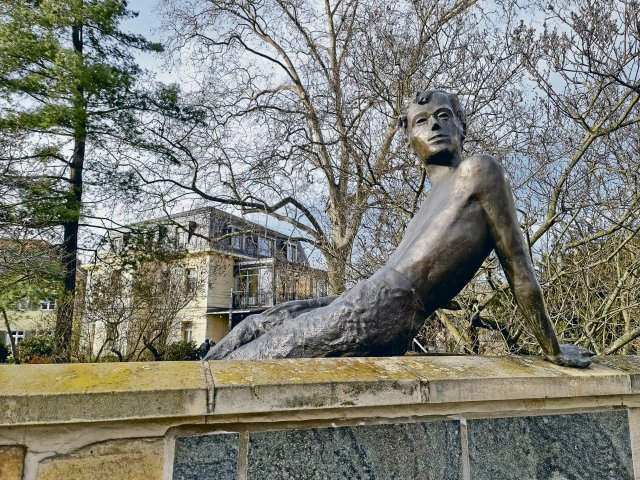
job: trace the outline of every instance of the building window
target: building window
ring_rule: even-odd
[[[257,239],[255,235],[249,234],[245,234],[243,237],[243,250],[244,252],[252,255],[257,253]]]
[[[113,252],[118,253],[122,250],[123,240],[122,242],[122,237],[118,237],[111,240],[111,243]]]
[[[273,240],[268,238],[262,237],[258,237],[258,254],[262,256],[270,256],[273,242]]]
[[[319,280],[316,285],[316,297],[324,297],[328,296],[328,286],[327,282],[323,280]]]
[[[290,272],[278,272],[276,279],[277,302],[291,301],[298,299],[297,288],[298,280],[295,275]]]
[[[189,236],[188,232],[183,229],[179,227],[177,228],[176,229],[176,246],[179,247],[186,247],[188,243],[189,237]]]
[[[193,335],[192,331],[193,327],[193,323],[191,322],[184,322],[182,325],[182,338],[184,342],[189,342],[193,341]]]
[[[298,248],[296,244],[291,243],[287,243],[287,260],[290,262],[297,262],[298,260]]]
[[[245,268],[238,271],[236,279],[236,299],[235,304],[236,308],[246,308],[258,306],[272,305],[272,273],[270,268]]]
[[[15,341],[16,344],[19,344],[25,337],[25,332],[23,331],[13,331],[11,335]],[[5,344],[10,344],[11,340],[11,339],[8,333],[6,333],[6,340]]]
[[[255,268],[243,269],[239,271],[236,282],[236,289],[243,307],[254,306],[258,304],[259,276],[259,270]]]
[[[240,236],[232,236],[234,237],[227,239],[229,247],[236,249],[240,249],[241,247],[241,240]],[[237,227],[231,226],[226,226],[222,231],[223,236],[224,235],[229,235],[234,233],[238,231]]]
[[[197,278],[196,275],[196,269],[194,268],[187,268],[185,269],[186,277],[186,284],[187,292],[189,293],[193,293],[196,289]]]
[[[48,300],[43,300],[40,302],[41,308],[41,310],[46,311],[50,311],[55,309],[55,300],[50,300],[46,299]]]
[[[159,242],[163,242],[167,238],[168,234],[168,227],[165,225],[159,225],[158,228],[158,240]]]

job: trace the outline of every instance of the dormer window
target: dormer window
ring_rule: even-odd
[[[187,241],[190,242],[193,235],[195,234],[198,227],[198,226],[197,222],[193,221],[189,221],[188,226],[188,237]]]
[[[231,248],[240,249],[241,247],[241,242],[242,238],[239,236],[233,236],[227,240]],[[222,235],[229,235],[238,232],[238,228],[232,225],[227,225],[222,231]]]
[[[243,237],[243,248],[244,252],[251,254],[255,254],[257,250],[257,239],[255,235],[253,234],[245,234]]]
[[[40,302],[41,310],[46,311],[50,311],[55,310],[55,300],[51,300],[45,299],[47,300],[43,300]]]
[[[298,248],[297,244],[291,243],[287,243],[287,260],[290,262],[297,262],[298,260]]]
[[[165,225],[159,225],[158,230],[158,241],[161,242],[167,238],[168,232],[168,227]]]
[[[273,241],[272,239],[263,237],[258,237],[258,254],[262,256],[269,256],[273,253],[271,253]]]
[[[186,247],[189,239],[187,230],[186,232],[182,227],[178,227],[177,226],[175,235],[176,241],[176,246],[179,247]]]

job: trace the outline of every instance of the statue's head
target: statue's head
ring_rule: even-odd
[[[400,119],[400,125],[404,128],[405,134],[413,150],[424,163],[430,163],[453,156],[460,159],[462,152],[462,148],[466,134],[466,114],[456,95],[442,90],[429,90],[422,92],[418,92],[416,96],[409,104]]]

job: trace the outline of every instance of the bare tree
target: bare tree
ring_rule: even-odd
[[[510,173],[523,226],[540,273],[557,330],[565,341],[581,343],[597,352],[636,351],[629,343],[639,336],[634,321],[637,267],[635,259],[638,209],[637,158],[639,131],[638,89],[639,85],[637,2],[539,2],[531,8],[532,17],[546,20],[541,26],[504,25],[510,41],[500,43],[506,51],[518,56],[518,63],[527,71],[524,77],[518,69],[510,79],[518,83],[507,91],[496,89],[494,102],[500,109],[490,125],[483,117],[478,124],[471,113],[470,151],[486,151],[498,157]],[[474,281],[461,293],[450,309],[439,312],[417,341],[423,346],[430,344],[447,351],[483,352],[530,351],[536,346],[523,331],[517,311],[495,257],[487,262]],[[401,237],[404,227],[422,198],[415,195],[423,189],[421,179],[407,176],[388,188],[399,201],[392,209],[369,210],[370,220],[363,222],[357,267],[366,277],[382,263]]]
[[[487,152],[496,155],[510,172],[524,229],[547,291],[571,293],[558,285],[573,269],[557,271],[580,251],[584,269],[615,252],[629,254],[635,237],[638,197],[636,176],[638,140],[638,5],[634,2],[570,0],[529,5],[527,13],[511,2],[500,3],[501,13],[486,10],[473,2],[409,2],[388,6],[375,1],[308,4],[287,1],[253,2],[164,1],[175,52],[196,80],[188,101],[202,112],[202,122],[194,128],[159,119],[148,122],[144,133],[155,139],[156,151],[168,160],[162,164],[131,160],[132,167],[167,204],[180,201],[190,192],[208,201],[237,206],[245,212],[261,211],[287,222],[303,240],[316,244],[326,259],[332,293],[340,293],[348,280],[370,275],[394,248],[429,187],[396,133],[395,119],[404,100],[418,89],[443,85],[461,95],[469,111],[468,153]],[[450,310],[439,314],[440,336],[450,347],[476,352],[490,350],[527,351],[534,346],[523,331],[495,259],[491,259]],[[589,338],[595,328],[600,334],[610,316],[590,316],[597,304],[584,305],[579,330],[552,298],[550,306],[561,335],[603,352],[621,348],[609,335],[597,349]],[[620,260],[620,272],[609,276],[608,298],[616,294],[618,280],[635,276],[634,261]],[[525,13],[545,20],[542,25],[513,22]],[[628,321],[623,334],[633,336],[635,325]],[[607,256],[596,258],[603,242],[607,243]]]
[[[486,22],[481,30],[477,25],[492,16],[495,22],[510,15],[484,12],[471,0],[460,0],[388,3],[378,1],[305,3],[276,0],[265,2],[242,1],[212,2],[201,0],[177,2],[166,0],[163,4],[175,54],[184,56],[182,67],[193,72],[195,87],[190,100],[207,114],[202,128],[185,130],[163,122],[147,123],[159,146],[166,145],[163,154],[171,160],[165,167],[137,163],[138,172],[154,188],[170,176],[169,188],[159,190],[166,198],[180,199],[188,190],[210,201],[238,206],[245,212],[261,211],[290,224],[302,238],[318,247],[327,262],[331,292],[340,293],[354,273],[349,270],[353,248],[366,215],[373,208],[385,208],[395,192],[388,190],[388,182],[398,182],[411,164],[397,135],[397,118],[406,99],[416,90],[445,84],[471,99],[469,103],[478,121],[498,118],[493,112],[497,90],[506,97],[510,82],[520,71],[511,52],[496,47],[497,26]]]
[[[640,333],[635,322],[638,266],[637,247],[639,194],[637,173],[640,114],[640,65],[637,60],[640,47],[637,20],[640,6],[634,1],[615,2],[571,0],[534,5],[535,13],[545,19],[540,27],[519,24],[513,31],[509,46],[519,57],[528,74],[525,84],[531,91],[514,110],[512,127],[507,130],[514,152],[501,158],[513,178],[523,226],[530,242],[532,255],[538,264],[551,314],[562,339],[587,346],[598,353],[612,353],[630,347]],[[458,309],[440,313],[440,318],[447,329],[446,342],[452,348],[467,351],[512,350],[527,351],[535,345],[522,331],[515,307],[495,262],[488,262],[484,271],[471,286],[459,296]]]
[[[136,247],[124,254],[108,257],[91,269],[84,314],[89,359],[98,360],[106,350],[116,354],[120,361],[139,360],[145,350],[149,350],[155,360],[161,360],[160,350],[176,337],[180,327],[184,310],[203,293],[208,271],[203,262],[195,262],[186,257],[186,252],[165,247],[157,250],[154,258],[143,258]],[[198,273],[195,277],[187,275],[188,268]]]

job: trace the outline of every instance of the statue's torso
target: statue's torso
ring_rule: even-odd
[[[385,266],[375,275],[390,283],[402,283],[406,280],[407,284],[397,286],[414,288],[423,301],[427,310],[432,311],[455,296],[473,276],[494,246],[482,207],[476,195],[477,182],[469,181],[458,167],[433,187],[423,205],[410,223],[400,244]],[[400,274],[395,276],[394,271]]]

